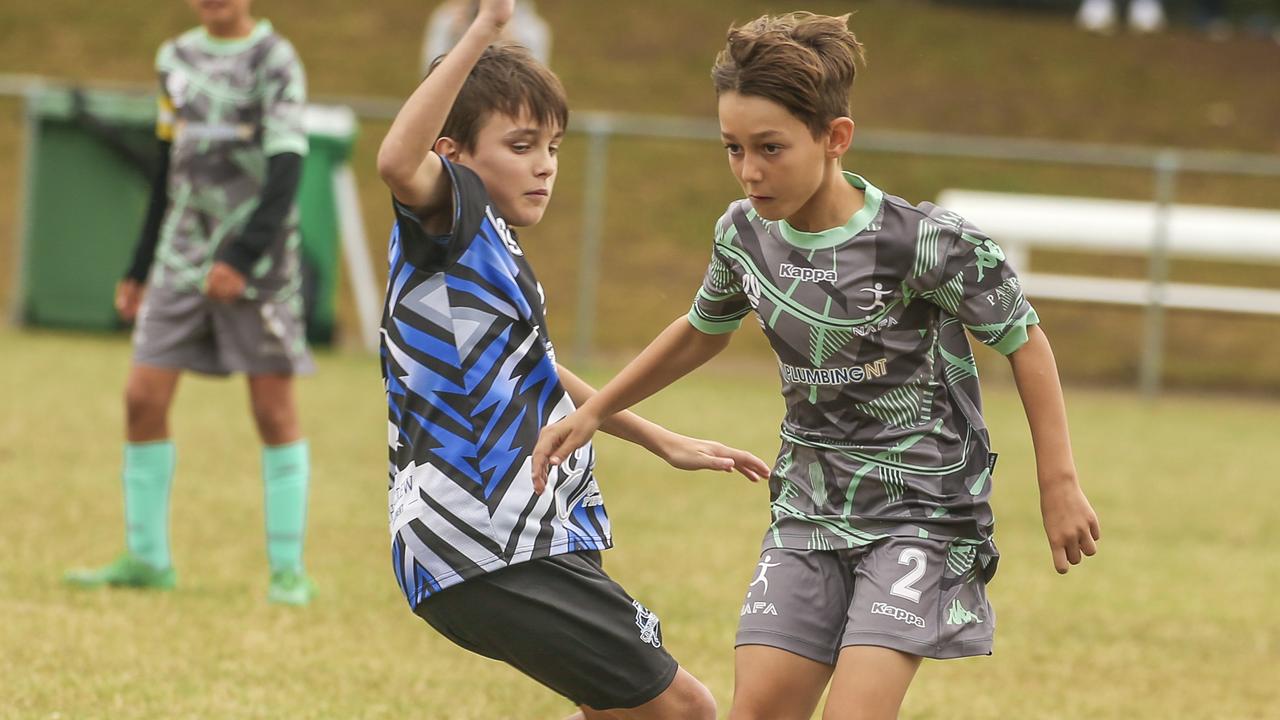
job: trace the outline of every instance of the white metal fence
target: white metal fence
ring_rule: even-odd
[[[1176,183],[1180,174],[1195,173],[1280,178],[1280,156],[1210,151],[876,130],[859,130],[856,143],[858,153],[882,153],[937,158],[1011,161],[1079,167],[1149,170],[1152,180],[1151,201],[1144,204],[1151,220],[1143,228],[1148,238],[1133,238],[1147,249],[1148,268],[1145,292],[1144,340],[1139,385],[1147,396],[1158,393],[1162,371],[1166,310],[1172,306],[1185,307],[1180,290],[1171,296],[1168,278]],[[719,141],[718,123],[710,119],[597,112],[576,112],[567,131],[586,136],[584,207],[582,220],[574,356],[579,361],[590,357],[594,349],[595,311],[606,205],[610,140],[614,137]],[[363,97],[323,97],[318,102],[350,106],[362,120],[390,120],[401,106],[399,100]],[[0,76],[0,94],[18,95],[53,81],[31,76]],[[1264,237],[1256,241],[1270,253],[1280,246],[1280,237]],[[134,85],[106,84],[102,87],[147,92],[150,88]],[[370,301],[357,299],[359,307],[368,308]]]

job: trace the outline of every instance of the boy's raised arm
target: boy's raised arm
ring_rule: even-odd
[[[1071,565],[1079,564],[1083,557],[1096,554],[1096,542],[1100,537],[1100,525],[1096,515],[1080,487],[1070,445],[1065,407],[1055,361],[1047,338],[1038,325],[1029,327],[1027,342],[1009,356],[1016,384],[1027,416],[1035,454],[1042,515],[1056,570],[1065,574]]]
[[[398,201],[415,211],[432,211],[443,207],[449,202],[448,183],[444,181],[443,169],[432,149],[465,80],[486,47],[496,40],[514,12],[514,0],[482,0],[477,17],[455,47],[445,57],[438,68],[418,86],[399,111],[380,147],[377,158],[378,173]]]

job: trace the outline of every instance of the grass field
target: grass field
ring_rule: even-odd
[[[318,375],[302,383],[302,404],[314,459],[307,561],[323,592],[314,606],[300,611],[267,606],[258,456],[241,381],[184,380],[172,422],[180,460],[173,500],[174,550],[180,589],[170,594],[69,592],[58,581],[64,567],[112,558],[122,543],[120,484],[121,385],[129,358],[121,338],[0,331],[0,538],[0,718],[560,718],[571,708],[515,672],[452,647],[408,612],[392,579],[385,526],[385,418],[376,362],[366,355],[321,356]],[[1274,449],[1280,405],[1182,396],[1147,405],[1124,393],[1069,392],[1078,468],[1103,523],[1102,554],[1063,578],[1054,574],[1040,528],[1029,442],[1015,393],[994,380],[987,393],[989,423],[1002,458],[995,494],[1002,562],[992,593],[999,617],[996,654],[992,658],[926,663],[906,702],[903,718],[1273,719],[1280,666],[1280,577]],[[731,645],[740,601],[766,518],[766,491],[731,476],[678,474],[629,446],[606,439],[599,468],[619,547],[605,555],[609,570],[662,616],[669,649],[710,686],[726,711],[732,685]],[[719,362],[643,407],[645,414],[682,431],[717,437],[771,458],[780,408],[771,366]]]

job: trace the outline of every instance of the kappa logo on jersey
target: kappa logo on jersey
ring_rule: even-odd
[[[871,614],[876,615],[883,615],[920,628],[925,628],[926,624],[923,618],[916,614],[901,608],[882,602],[877,602],[872,604]]]
[[[632,603],[636,611],[636,624],[639,628],[641,641],[649,644],[655,648],[660,648],[662,644],[658,616],[633,599]]]
[[[977,273],[976,278],[978,282],[983,281],[986,269],[993,269],[1006,259],[1004,252],[993,240],[983,237],[975,237],[965,233],[961,235],[962,239],[974,246],[976,260]]]
[[[523,251],[512,236],[505,219],[497,217],[494,214],[491,206],[486,205],[484,213],[496,230],[503,243],[512,254],[518,256],[523,256]]]
[[[800,267],[785,263],[779,266],[779,275],[783,278],[795,279],[807,282],[821,282],[836,283],[838,276],[835,270],[818,269],[809,267]]]

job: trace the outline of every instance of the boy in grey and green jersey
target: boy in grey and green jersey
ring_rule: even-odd
[[[718,223],[711,262],[688,319],[703,333],[733,332],[753,309],[779,361],[786,411],[781,432],[784,443],[772,480],[773,523],[765,547],[850,549],[887,536],[933,537],[982,543],[984,561],[993,560],[989,437],[982,419],[976,365],[964,330],[1006,355],[1021,347],[1038,318],[1022,294],[1018,278],[995,243],[956,215],[926,202],[917,207],[881,191],[858,176],[846,173],[848,182],[865,193],[866,203],[844,226],[817,233],[799,232],[785,220],[765,221],[746,200],[734,202]]]
[[[639,356],[573,414],[544,429],[532,458],[540,477],[589,440],[603,419],[652,395],[722,351],[745,315],[754,311],[778,358],[786,407],[782,447],[770,480],[772,519],[743,603],[736,641],[733,717],[808,718],[826,690],[824,719],[894,719],[923,658],[950,658],[990,653],[995,618],[985,593],[996,562],[989,494],[994,458],[981,410],[976,367],[965,332],[1008,356],[1031,430],[1044,528],[1059,573],[1095,553],[1100,525],[1078,482],[1052,349],[999,246],[958,216],[927,203],[914,206],[841,169],[855,133],[848,98],[862,51],[846,20],[797,11],[732,27],[712,69],[722,138],[730,169],[746,197],[732,204],[717,225],[712,260],[692,311],[669,325]]]
[[[313,368],[305,342],[300,286],[298,217],[294,201],[308,144],[301,121],[306,97],[303,68],[292,46],[264,20],[256,21],[249,15],[249,0],[228,0],[216,3],[192,3],[202,25],[162,45],[155,60],[161,92],[156,127],[162,168],[154,179],[148,212],[132,264],[117,289],[116,306],[124,320],[136,319],[133,362],[126,388],[127,441],[123,469],[127,551],[105,567],[68,572],[72,585],[168,589],[175,584],[168,538],[169,494],[176,456],[166,417],[182,370],[215,375],[247,374],[254,419],[264,446],[262,453],[268,557],[271,573],[268,599],[289,604],[306,604],[314,592],[301,564],[309,468],[308,448],[299,428],[291,378]]]
[[[249,299],[284,299],[296,297],[299,291],[297,209],[292,206],[280,229],[280,239],[256,254],[238,241],[261,199],[269,158],[286,152],[306,156],[309,146],[301,121],[306,97],[304,70],[290,42],[275,32],[269,20],[259,20],[248,37],[230,40],[213,38],[203,26],[161,45],[155,61],[161,89],[157,137],[172,143],[168,179],[169,208],[161,228],[158,261],[149,280],[150,289],[162,288],[175,292],[200,292],[214,258],[227,260],[247,275]]]

